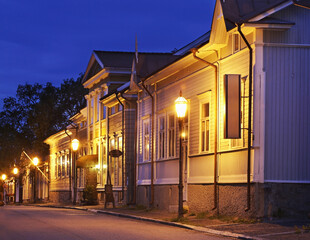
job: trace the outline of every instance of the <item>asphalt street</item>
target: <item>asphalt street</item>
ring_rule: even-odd
[[[202,239],[215,240],[228,238],[209,235],[181,228],[159,224],[112,216],[76,210],[49,208],[44,208],[28,206],[5,206],[0,208],[0,240],[75,240],[80,239],[87,240],[89,239],[112,240],[137,240],[141,239],[146,240],[151,239],[157,240],[176,239],[180,240],[193,239],[198,240]]]

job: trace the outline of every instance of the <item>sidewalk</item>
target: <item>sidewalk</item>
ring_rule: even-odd
[[[100,214],[107,214],[122,217],[131,218],[139,220],[155,222],[190,229],[198,231],[223,236],[232,237],[240,239],[271,239],[276,240],[280,239],[287,240],[291,239],[306,240],[310,240],[310,219],[306,220],[296,219],[275,219],[261,222],[250,220],[226,217],[218,217],[216,218],[205,213],[189,214],[185,214],[183,219],[179,222],[176,214],[161,210],[155,209],[146,209],[141,206],[131,207],[112,208],[104,209],[103,205],[87,206],[70,206],[47,204],[31,204],[35,206],[63,208],[89,211]]]

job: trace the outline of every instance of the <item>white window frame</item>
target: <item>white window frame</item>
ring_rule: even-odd
[[[161,114],[159,115],[158,116],[158,159],[165,159],[167,152],[167,148],[166,144],[167,140],[166,121],[166,116],[165,114]],[[163,129],[161,129],[161,119],[163,119]]]
[[[148,119],[144,119],[142,122],[142,154],[143,162],[149,161],[150,159],[150,143],[151,145],[150,136],[151,138],[150,129],[150,122],[149,117]]]
[[[206,93],[204,98],[200,100],[200,102],[199,107],[200,111],[199,126],[200,124],[199,131],[199,152],[204,153],[206,153],[210,152],[210,135],[211,111],[211,93],[210,91]],[[208,117],[203,116],[203,107],[205,104],[209,104],[209,112]],[[208,136],[206,132],[204,136],[202,136],[203,132],[203,129],[205,129],[205,133],[207,130],[207,126],[208,128]],[[207,140],[208,138],[208,145],[206,145]],[[208,125],[207,123],[208,121]],[[204,127],[203,125],[204,123]]]
[[[167,114],[167,158],[175,158],[176,156],[176,117],[175,113],[171,112]],[[170,116],[173,116],[173,122],[174,126],[172,128],[170,125]],[[172,136],[172,137],[169,136],[173,135]]]

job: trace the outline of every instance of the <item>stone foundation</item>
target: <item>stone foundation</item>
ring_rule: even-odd
[[[50,191],[49,194],[49,201],[53,203],[71,203],[72,201],[70,197],[71,194],[70,191]]]
[[[219,184],[217,187],[218,196],[217,197],[217,207],[214,211],[214,188],[213,184],[188,184],[188,198],[184,205],[187,205],[190,212],[210,212],[216,214],[240,217],[253,217],[257,218],[268,217],[307,217],[310,213],[310,184],[264,183],[251,183],[250,206],[250,210],[246,211],[247,207],[247,184]],[[178,208],[178,185],[154,185],[154,202],[153,207],[166,210],[170,212],[176,212]],[[150,186],[137,186],[137,195],[136,204],[150,207],[151,195],[151,190]]]

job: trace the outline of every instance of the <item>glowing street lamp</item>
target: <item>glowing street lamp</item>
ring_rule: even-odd
[[[182,95],[182,91],[180,91],[180,95],[175,101],[175,106],[177,115],[179,122],[179,140],[180,144],[179,151],[179,177],[179,199],[178,214],[178,218],[182,218],[183,216],[183,172],[182,153],[182,132],[181,134],[183,127],[184,119],[186,115],[187,107],[187,101]]]
[[[1,178],[4,182],[6,180],[7,176],[6,174],[2,174]]]
[[[72,145],[72,149],[73,151],[77,151],[79,147],[79,140],[77,139],[73,139],[71,145]]]
[[[17,175],[18,173],[19,172],[17,167],[14,167],[13,172],[14,175]]]
[[[38,157],[34,157],[32,161],[35,166],[37,166],[39,162],[39,161]]]
[[[187,108],[187,101],[182,95],[182,91],[180,91],[180,95],[175,101],[175,106],[177,114],[177,116],[180,120],[181,117],[183,120],[186,114]]]
[[[71,141],[71,145],[73,152],[73,169],[74,173],[73,176],[74,182],[73,191],[74,189],[73,194],[73,204],[76,204],[77,187],[77,176],[76,165],[77,151],[79,147],[79,141],[78,139],[74,139]]]

